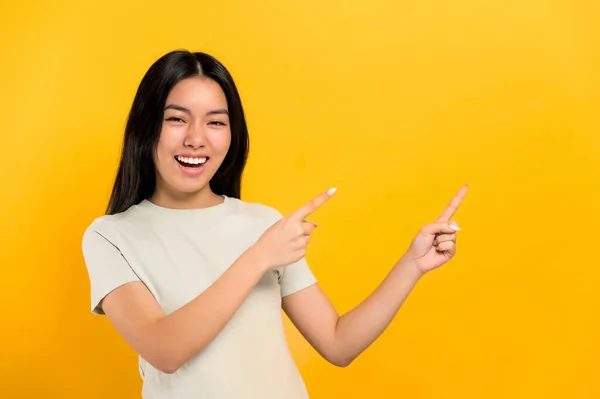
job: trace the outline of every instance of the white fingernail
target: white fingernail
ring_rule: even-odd
[[[333,188],[329,189],[326,193],[328,193],[326,194],[330,196],[332,195],[336,192],[337,188]]]
[[[456,231],[457,231],[461,230],[459,226],[458,226],[456,222],[450,222],[449,225],[450,228]]]

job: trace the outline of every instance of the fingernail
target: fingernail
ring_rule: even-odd
[[[332,195],[336,192],[337,188],[333,188],[329,189],[326,193],[328,193],[326,194],[330,196]]]
[[[461,230],[459,226],[458,226],[456,222],[453,221],[449,223],[449,227],[453,230],[457,231]]]

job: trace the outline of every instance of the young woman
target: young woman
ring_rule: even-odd
[[[314,225],[307,217],[329,199],[336,189],[328,190],[285,217],[271,207],[239,200],[241,180],[248,153],[248,134],[241,102],[232,77],[219,61],[207,54],[176,51],[163,56],[150,67],[139,86],[126,125],[122,156],[106,215],[95,219],[83,234],[83,252],[91,284],[92,312],[106,315],[124,340],[138,353],[144,398],[295,399],[309,397],[286,344],[281,316],[282,308],[306,339],[325,359],[337,366],[347,366],[378,337],[391,322],[414,285],[427,272],[447,262],[454,255],[457,225],[449,221],[467,191],[463,187],[437,222],[425,226],[379,287],[362,304],[340,317],[317,283],[304,258]]]

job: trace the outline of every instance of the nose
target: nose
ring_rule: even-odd
[[[198,124],[190,124],[185,136],[184,141],[184,146],[189,148],[198,149],[204,147],[206,143],[206,138],[204,130],[202,125]]]

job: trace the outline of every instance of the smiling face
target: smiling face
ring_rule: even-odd
[[[205,77],[192,77],[183,80],[174,86],[166,100],[161,132],[154,156],[154,162],[156,173],[156,185],[153,201],[165,206],[190,207],[201,204],[209,205],[218,197],[211,192],[209,182],[225,159],[231,143],[231,133],[226,96],[217,82]]]

